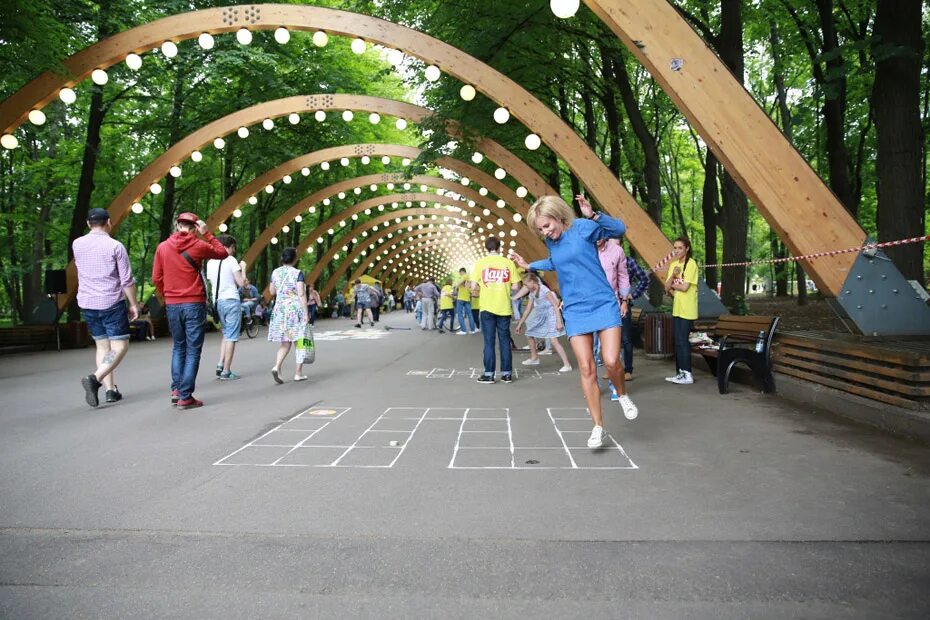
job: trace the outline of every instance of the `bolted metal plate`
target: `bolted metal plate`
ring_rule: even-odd
[[[730,313],[715,292],[711,290],[704,279],[699,278],[698,285],[698,314],[700,319],[715,318]]]

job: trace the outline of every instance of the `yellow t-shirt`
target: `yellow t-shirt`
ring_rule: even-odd
[[[471,293],[468,284],[469,280],[467,277],[463,276],[457,285],[456,290],[456,301],[470,301],[471,297]]]
[[[439,310],[449,310],[454,308],[454,303],[452,289],[452,285],[444,285],[441,290],[441,295],[439,305]]]
[[[512,316],[511,295],[511,286],[516,280],[517,268],[513,261],[500,255],[494,254],[481,258],[474,264],[472,278],[479,285],[481,300],[481,310],[501,316]]]
[[[679,276],[690,285],[687,291],[675,290],[673,294],[673,316],[685,319],[694,320],[698,318],[698,270],[696,262],[693,258],[687,261],[687,265]],[[680,268],[684,265],[684,260],[679,260],[670,264],[666,279],[666,285],[671,280],[676,266]]]
[[[471,300],[471,304],[472,310],[480,310],[480,286],[478,289],[472,292]]]

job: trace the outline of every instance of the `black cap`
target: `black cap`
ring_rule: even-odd
[[[88,222],[95,222],[104,223],[110,219],[108,212],[104,209],[98,208],[93,208],[88,212],[87,219]]]

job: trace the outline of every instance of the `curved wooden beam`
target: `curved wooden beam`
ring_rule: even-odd
[[[381,274],[385,272],[389,269],[393,269],[397,267],[396,261],[393,263],[389,262],[396,258],[408,258],[412,256],[416,256],[416,254],[410,254],[408,245],[401,246],[398,242],[397,252],[396,256],[389,255],[382,258],[372,267],[368,269],[368,273],[377,279],[381,279],[382,282],[386,282],[390,273],[382,278],[377,278],[374,274]],[[357,276],[356,273],[353,273],[350,280]],[[406,254],[402,250],[409,250]]]
[[[404,231],[397,234],[393,239],[379,244],[367,256],[374,254],[377,264],[370,261],[366,264],[360,261],[359,265],[348,278],[350,282],[359,277],[363,273],[367,273],[372,277],[385,271],[388,266],[394,264],[388,262],[396,259],[407,258],[412,251],[417,251],[422,247],[435,243],[431,237],[424,239],[417,235],[426,231],[425,230]],[[391,252],[387,252],[383,247],[389,244]],[[443,255],[445,261],[451,258],[447,255]],[[384,283],[386,278],[376,278]]]
[[[303,30],[323,30],[331,33],[360,37],[370,42],[397,47],[408,54],[435,65],[450,75],[473,86],[491,99],[509,108],[510,112],[561,157],[589,191],[590,196],[608,212],[626,221],[630,243],[652,265],[668,255],[671,244],[612,173],[578,135],[551,110],[528,91],[501,73],[453,46],[413,29],[372,17],[322,7],[287,5],[259,4],[200,10],[168,17],[122,32],[79,52],[64,62],[65,76],[47,73],[40,76],[0,104],[0,127],[4,132],[22,122],[32,108],[42,108],[64,87],[86,78],[95,68],[105,68],[125,58],[128,53],[144,52],[165,40],[183,40],[195,38],[204,32],[217,33],[232,32],[244,27],[256,30],[270,30],[280,26]]]

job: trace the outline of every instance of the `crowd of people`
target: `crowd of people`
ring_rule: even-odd
[[[575,370],[559,338],[566,336],[575,358],[583,394],[594,425],[587,446],[600,448],[606,441],[597,368],[603,365],[612,395],[628,420],[639,415],[626,387],[633,378],[631,305],[648,287],[648,275],[634,259],[625,255],[620,241],[626,229],[622,221],[594,210],[584,196],[575,197],[583,217],[577,218],[571,207],[557,196],[542,196],[531,207],[525,220],[543,237],[550,256],[530,263],[514,251],[502,256],[500,239],[490,236],[484,244],[488,254],[475,262],[470,273],[461,267],[457,279],[444,278],[441,289],[431,277],[416,286],[407,286],[399,300],[407,313],[415,313],[420,329],[468,335],[481,331],[483,338],[483,371],[476,381],[486,384],[514,382],[512,331],[527,338],[525,367],[540,365],[540,355],[559,355],[562,374]],[[243,320],[261,320],[269,314],[256,287],[246,277],[246,264],[236,260],[236,240],[227,234],[214,237],[196,213],[182,213],[176,218],[174,234],[157,246],[151,276],[164,307],[172,339],[170,400],[179,410],[203,406],[194,395],[209,308],[223,334],[215,375],[224,382],[240,378],[231,368]],[[117,402],[122,398],[113,373],[127,353],[132,323],[139,324],[149,340],[155,337],[154,323],[140,309],[126,248],[108,234],[111,226],[107,210],[91,209],[86,220],[90,231],[72,244],[79,281],[77,300],[95,343],[95,371],[81,379],[87,404],[98,407],[100,387],[105,388],[105,402]],[[279,344],[271,372],[274,382],[283,384],[283,364],[295,343],[303,339],[324,306],[319,293],[296,266],[299,257],[295,248],[284,248],[280,266],[271,273],[269,288],[273,309],[268,320],[268,340]],[[672,296],[676,374],[665,379],[676,384],[693,384],[688,336],[697,314],[697,268],[688,239],[680,237],[673,244],[674,257],[665,280],[666,292]],[[333,318],[354,315],[356,328],[378,323],[382,306],[392,311],[397,300],[377,282],[369,283],[357,278],[345,295],[339,291],[332,300]],[[561,299],[545,281],[544,273],[555,273],[560,283]],[[303,357],[295,356],[294,382],[304,382]]]

